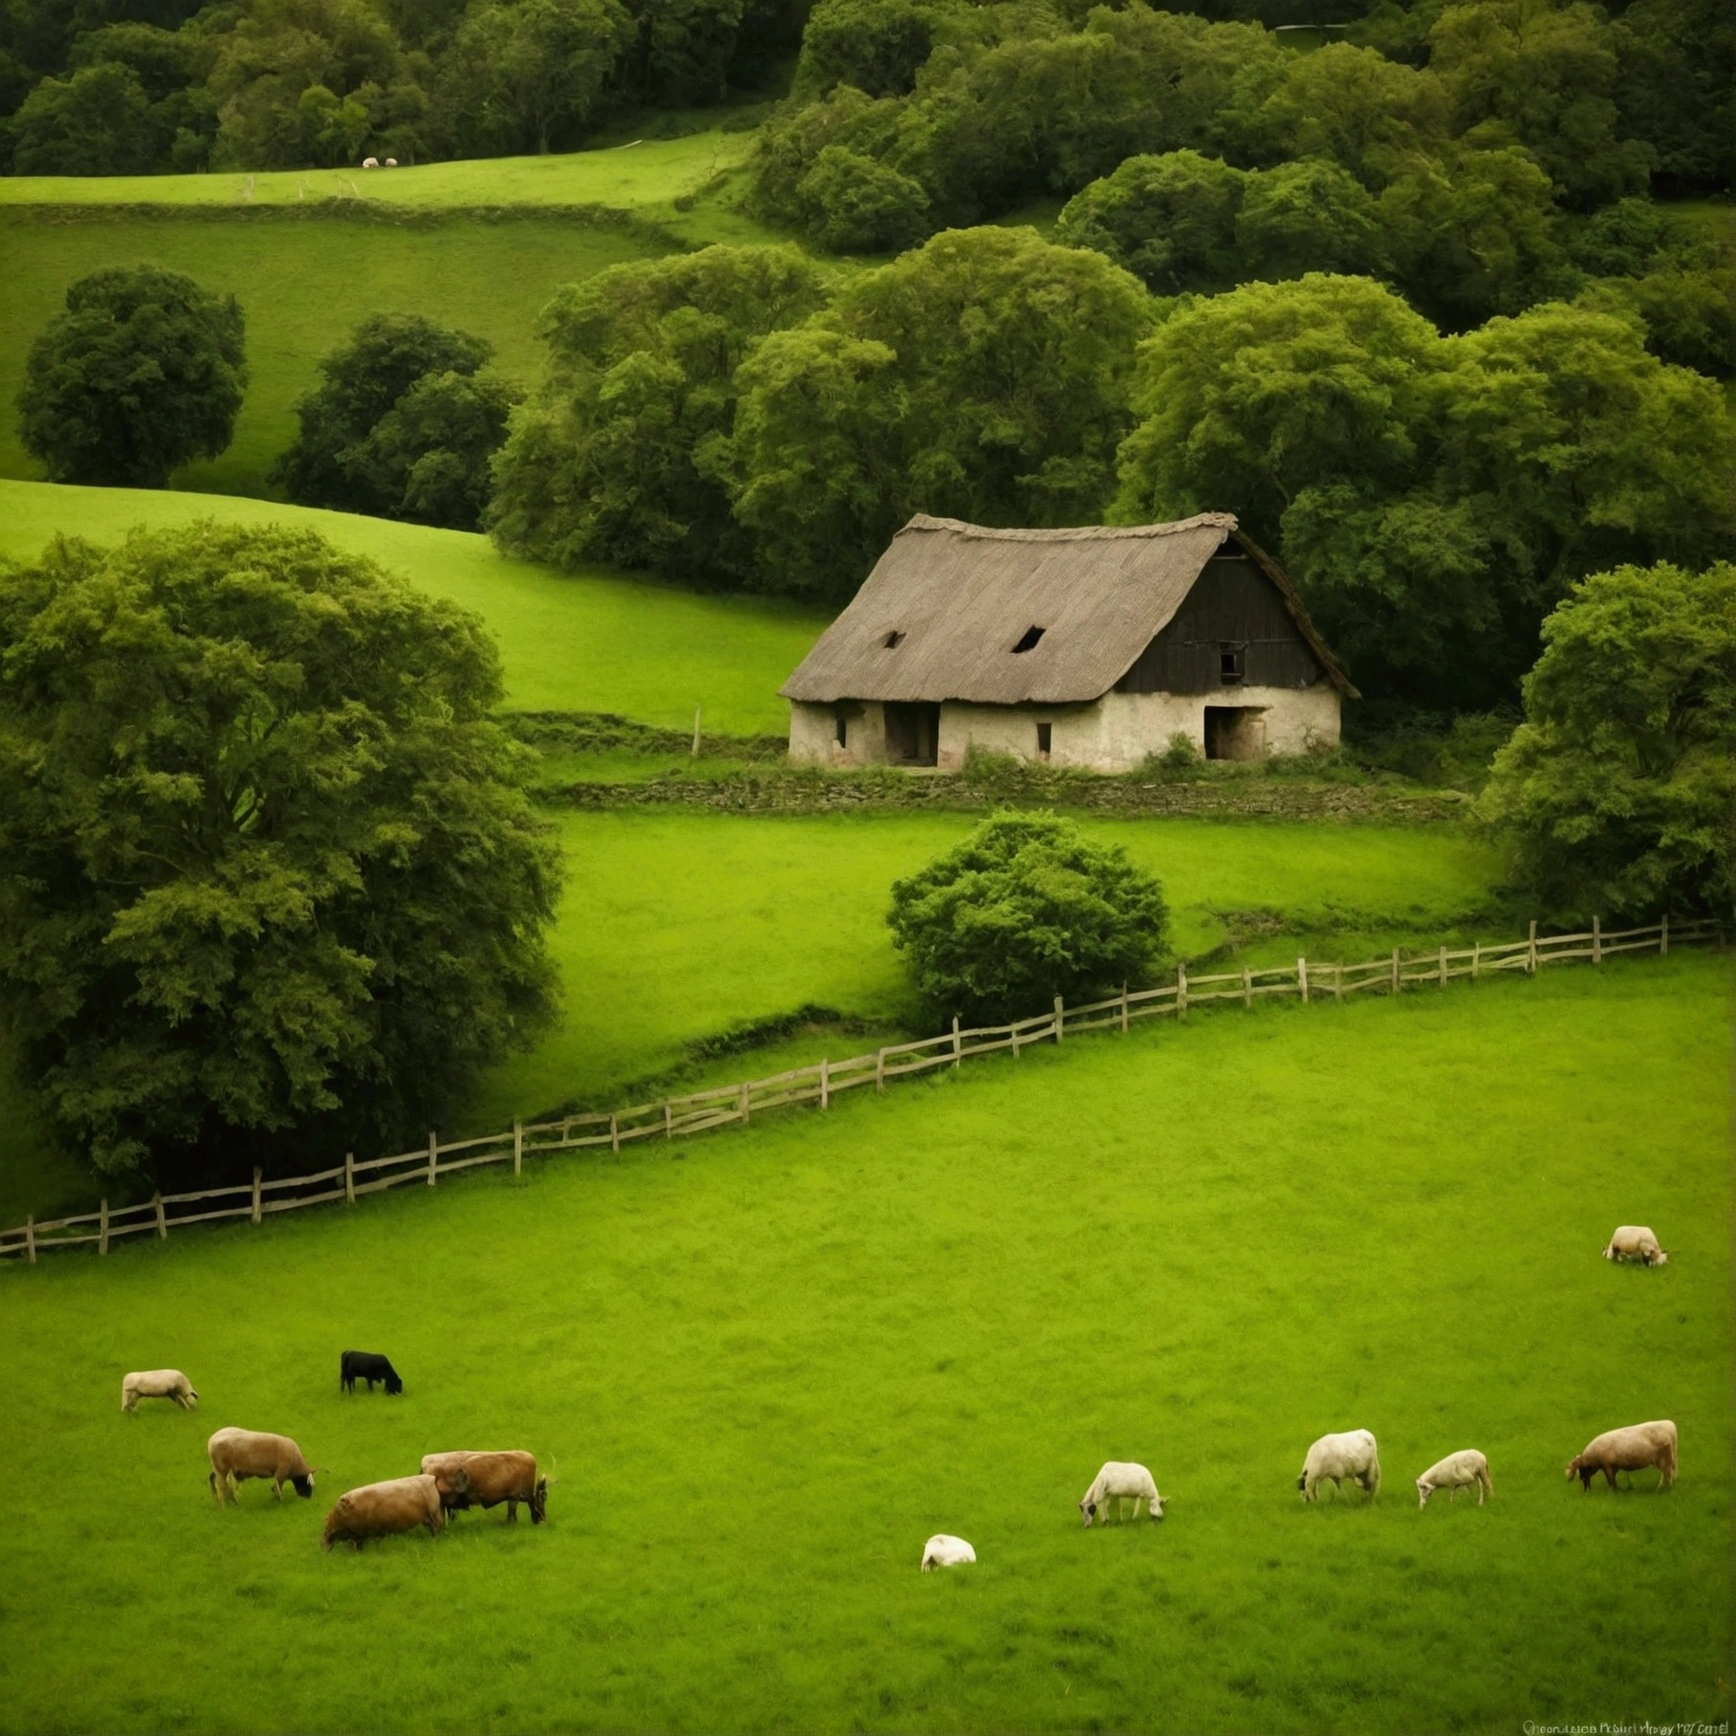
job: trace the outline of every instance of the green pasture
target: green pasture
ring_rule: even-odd
[[[0,1723],[13,1730],[1018,1730],[1512,1732],[1524,1724],[1726,1719],[1730,1621],[1728,974],[1704,953],[1331,1006],[1277,1007],[1086,1039],[674,1146],[555,1161],[269,1221],[7,1270],[0,1470],[13,1497],[0,1572]],[[559,1467],[545,1527],[471,1514],[448,1531],[322,1556],[320,1520],[342,1488],[413,1471],[425,1450],[524,1445]],[[306,1504],[244,1486],[240,1508],[218,1512],[205,1486],[204,1437],[226,1423],[289,1432],[328,1474]],[[1665,1415],[1682,1431],[1677,1487],[1583,1495],[1561,1467],[1598,1430]],[[1363,1425],[1378,1434],[1386,1482],[1378,1501],[1300,1505],[1294,1478],[1315,1435]],[[1170,1503],[1166,1521],[1082,1531],[1074,1503],[1107,1457],[1147,1462]],[[1409,1479],[1440,1455],[1472,1444],[1490,1456],[1494,1501],[1417,1510]],[[202,1394],[198,1412],[117,1409],[123,1372],[180,1365]],[[349,1346],[388,1352],[408,1383],[402,1399],[338,1395],[337,1356]],[[1675,1254],[1661,1271],[1610,1266],[1598,1249],[1621,1221],[1652,1223]],[[920,1575],[922,1540],[945,1529],[975,1544],[976,1568]]]
[[[776,692],[822,630],[824,617],[777,601],[692,593],[598,569],[575,574],[505,557],[483,536],[227,496],[166,491],[90,489],[0,480],[0,557],[32,560],[58,532],[98,542],[120,541],[132,526],[169,527],[207,518],[225,522],[310,525],[341,546],[372,557],[434,594],[450,597],[485,616],[500,643],[513,709],[606,711],[663,726],[691,729],[695,705],[703,708],[706,727],[725,734],[784,733],[788,709]]]
[[[373,312],[413,312],[468,331],[493,343],[499,368],[528,383],[541,361],[533,330],[537,316],[559,286],[607,267],[668,250],[627,229],[574,218],[496,218],[472,213],[407,222],[374,215],[346,216],[280,210],[228,217],[216,212],[150,212],[94,206],[73,212],[0,207],[0,251],[7,263],[7,284],[0,319],[0,476],[35,477],[42,473],[19,443],[13,406],[34,337],[62,307],[66,288],[76,279],[106,266],[147,264],[185,273],[212,291],[235,295],[246,316],[250,382],[231,446],[216,459],[187,466],[174,479],[184,489],[266,495],[268,469],[296,432],[293,403],[318,382],[317,364]]]
[[[514,206],[606,206],[614,209],[659,212],[680,197],[694,195],[718,175],[742,163],[755,145],[754,133],[713,129],[676,139],[651,139],[572,153],[445,162],[371,172],[360,169],[219,172],[181,175],[96,177],[11,176],[0,179],[0,206],[195,206],[244,210],[265,206],[305,207],[333,201],[353,201],[417,211]]]

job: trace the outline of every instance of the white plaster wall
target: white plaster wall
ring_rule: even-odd
[[[1052,726],[1050,763],[1113,772],[1133,769],[1150,753],[1164,751],[1174,733],[1185,733],[1203,755],[1205,715],[1207,704],[1259,709],[1263,719],[1267,754],[1300,754],[1315,746],[1336,745],[1340,734],[1341,699],[1336,689],[1324,681],[1309,689],[1233,687],[1192,695],[1110,693],[1091,705],[1062,707],[998,707],[953,702],[942,705],[938,762],[942,769],[961,767],[969,746],[1032,760],[1038,757],[1036,724],[1047,721]]]
[[[878,702],[851,703],[847,708],[846,747],[840,749],[836,740],[837,706],[791,701],[789,757],[792,763],[848,767],[884,763],[887,757],[883,706]]]

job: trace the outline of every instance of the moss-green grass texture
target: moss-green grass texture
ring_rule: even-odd
[[[6,1273],[0,1471],[12,1496],[0,1585],[0,1723],[13,1730],[1029,1730],[1511,1732],[1524,1723],[1727,1717],[1730,1367],[1727,971],[1707,955],[1643,960],[1337,1006],[1274,1007],[1068,1043],[686,1144],[533,1166],[519,1184],[496,1175]],[[322,1556],[320,1519],[342,1488],[413,1471],[425,1450],[510,1445],[559,1463],[546,1526],[471,1514],[449,1532]],[[239,1509],[217,1510],[205,1485],[204,1438],[225,1423],[289,1432],[330,1474],[307,1504],[245,1485]],[[1681,1427],[1679,1484],[1583,1495],[1562,1466],[1598,1430],[1666,1415]],[[1313,1437],[1360,1426],[1378,1434],[1386,1481],[1379,1500],[1300,1504],[1294,1479]],[[1147,1462],[1170,1503],[1167,1520],[1082,1531],[1075,1501],[1106,1457]],[[1489,1454],[1494,1501],[1418,1509],[1409,1480],[1443,1453],[1473,1444]],[[167,1363],[193,1376],[201,1408],[118,1412],[121,1374]],[[384,1350],[406,1378],[403,1398],[338,1394],[342,1349]],[[1660,1271],[1608,1265],[1598,1250],[1619,1221],[1651,1222],[1675,1254]],[[920,1575],[923,1539],[945,1529],[975,1544],[977,1567]]]

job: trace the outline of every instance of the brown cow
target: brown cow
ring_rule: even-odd
[[[434,1477],[424,1474],[366,1485],[344,1493],[325,1519],[321,1548],[328,1551],[339,1541],[351,1541],[359,1551],[366,1540],[412,1530],[425,1525],[432,1537],[444,1528],[445,1518]]]
[[[208,1481],[220,1507],[229,1499],[239,1500],[236,1485],[250,1478],[271,1479],[276,1498],[280,1501],[284,1482],[290,1482],[302,1499],[313,1495],[315,1468],[309,1466],[296,1443],[288,1437],[227,1426],[213,1434],[207,1443],[211,1469]]]
[[[509,1522],[516,1522],[516,1507],[521,1501],[528,1506],[534,1525],[545,1520],[549,1477],[539,1475],[534,1454],[517,1450],[484,1452],[458,1451],[426,1455],[421,1462],[422,1473],[434,1476],[439,1486],[442,1505],[449,1511],[461,1511],[473,1505],[487,1509],[506,1501]]]
[[[1661,1420],[1611,1430],[1597,1436],[1566,1466],[1566,1478],[1579,1477],[1586,1493],[1600,1470],[1613,1490],[1617,1487],[1616,1472],[1655,1467],[1660,1471],[1661,1485],[1673,1484],[1676,1476],[1678,1431],[1673,1421]]]

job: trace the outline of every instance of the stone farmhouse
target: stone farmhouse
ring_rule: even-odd
[[[1342,699],[1357,694],[1314,628],[1283,569],[1240,532],[1233,515],[1212,513],[1169,524],[1048,530],[995,529],[919,514],[900,530],[857,594],[780,690],[791,703],[790,757],[794,763],[958,768],[971,748],[1109,772],[1129,770],[1181,732],[1209,759],[1249,760],[1338,742]]]

